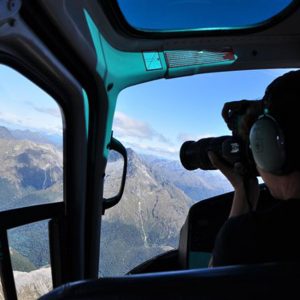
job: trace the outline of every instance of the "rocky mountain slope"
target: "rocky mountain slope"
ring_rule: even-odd
[[[102,253],[101,271],[105,274],[115,274],[119,270],[117,274],[125,273],[138,264],[158,254],[176,247],[178,243],[179,233],[180,229],[183,224],[188,212],[189,208],[192,204],[192,200],[186,196],[184,192],[169,182],[156,179],[153,173],[141,157],[132,150],[128,148],[128,171],[126,184],[124,194],[122,199],[118,205],[108,210],[103,218],[102,237]],[[107,190],[111,190],[118,180],[118,176],[114,173],[122,168],[122,160],[117,160],[108,164],[107,176],[116,178],[113,180],[106,180],[105,185]],[[119,171],[119,178],[121,174]]]
[[[63,171],[62,162],[62,152],[53,145],[44,143],[39,143],[19,137],[15,137],[13,132],[4,127],[0,127],[0,211],[51,202],[62,201],[62,195],[63,191],[62,186]],[[8,235],[10,246],[10,250],[18,295],[20,299],[36,299],[47,292],[51,289],[51,272],[50,268],[40,268],[49,264],[49,252],[47,232],[47,221],[43,221],[12,229],[8,231]],[[0,291],[0,299],[3,299],[3,295]]]
[[[132,149],[128,149],[128,174],[124,194],[120,203],[107,211],[103,219],[101,242],[102,249],[101,256],[101,272],[106,275],[118,275],[123,274],[144,261],[166,251],[178,247],[179,233],[188,213],[189,208],[194,202],[228,191],[230,187],[219,172],[207,172],[203,171],[189,172],[182,167],[179,162],[137,154]],[[109,160],[107,168],[105,184],[105,195],[110,196],[117,194],[121,179],[121,172],[124,162],[114,154]]]
[[[218,171],[210,171],[200,170],[188,171],[183,167],[179,161],[168,160],[147,155],[141,155],[144,161],[154,175],[157,180],[167,182],[174,185],[185,193],[189,197],[196,202],[233,190],[227,179]]]
[[[62,152],[52,145],[48,144],[40,144],[27,140],[19,140],[13,137],[10,132],[2,127],[0,131],[0,210],[50,202],[62,201],[62,178],[63,174],[62,159]]]
[[[120,275],[125,273],[144,261],[164,252],[177,247],[180,229],[186,218],[189,208],[194,202],[228,190],[229,188],[218,172],[191,172],[184,170],[178,162],[138,154],[131,149],[128,149],[128,171],[125,189],[123,197],[119,204],[106,212],[102,222],[100,271],[102,276]],[[38,204],[61,201],[63,193],[63,178],[62,153],[60,149],[48,143],[37,142],[29,139],[31,135],[27,133],[23,138],[14,136],[13,132],[4,127],[0,127],[0,210],[4,210]],[[17,261],[14,265],[16,271],[29,271],[49,264],[49,253],[47,233],[47,221],[27,225],[9,231],[9,240],[13,255]],[[105,185],[105,196],[109,197],[117,193],[121,177],[122,161],[118,156],[114,155],[110,157],[106,172]]]
[[[14,276],[16,284],[17,293],[18,299],[27,300],[39,299],[39,297],[49,292],[52,288],[51,271],[50,267],[41,268],[30,272],[26,272],[14,271]],[[0,300],[4,300],[4,296],[2,293],[2,286],[0,282]]]

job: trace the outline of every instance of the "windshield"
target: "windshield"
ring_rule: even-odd
[[[244,99],[254,100],[261,99],[268,84],[287,70],[258,70],[254,71],[241,71],[203,74],[169,80],[159,80],[138,85],[123,90],[119,96],[113,126],[114,136],[127,147],[128,157],[128,174],[123,198],[118,205],[106,211],[102,219],[100,276],[112,276],[125,274],[135,267],[149,259],[178,247],[180,231],[190,208],[196,202],[231,191],[232,187],[218,170],[202,170],[188,171],[182,167],[179,157],[179,151],[183,143],[189,140],[196,141],[203,138],[227,135],[231,134],[221,116],[221,111],[225,102]],[[114,186],[119,186],[118,177],[112,178],[117,174],[116,169],[121,169],[121,159],[114,155],[109,155],[105,178],[111,181],[105,181],[105,192],[109,194]]]

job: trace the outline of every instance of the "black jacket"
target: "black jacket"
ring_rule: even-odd
[[[231,218],[227,220],[221,229],[216,239],[213,254],[213,266],[220,266],[242,264],[250,264],[281,261],[291,261],[300,260],[300,199],[293,199],[282,201],[277,205],[265,211],[254,212]]]

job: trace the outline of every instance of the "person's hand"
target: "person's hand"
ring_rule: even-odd
[[[256,177],[243,177],[244,172],[242,163],[237,163],[232,167],[225,163],[214,153],[210,151],[208,154],[210,160],[214,167],[220,170],[223,175],[227,178],[233,187],[235,191],[230,217],[239,215],[248,212],[250,209],[248,202],[249,202],[254,210],[256,207],[259,196],[259,188],[258,181]]]
[[[237,168],[242,167],[237,163],[234,168],[230,166],[222,161],[214,152],[210,151],[209,150],[208,155],[208,156],[212,164],[215,168],[220,170],[223,175],[227,178],[235,190],[242,188],[243,188],[243,178],[240,171],[239,173]]]

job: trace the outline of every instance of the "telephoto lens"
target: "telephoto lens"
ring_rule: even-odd
[[[211,151],[220,157],[226,162],[231,165],[237,162],[241,162],[245,160],[245,153],[244,149],[243,144],[239,138],[231,136],[222,136],[214,138],[214,137],[201,139],[198,141],[188,141],[184,143],[181,147],[180,152],[180,159],[182,164],[185,169],[190,170],[194,170],[199,168],[203,170],[217,170],[212,164],[208,156],[208,152]]]

